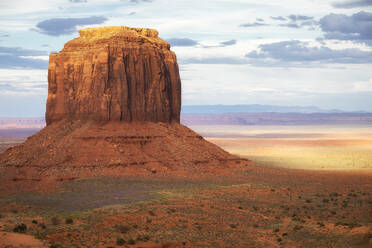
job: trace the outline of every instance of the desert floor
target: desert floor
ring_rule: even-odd
[[[193,126],[192,128],[214,143],[228,151],[239,156],[248,158],[258,163],[267,164],[288,168],[306,169],[315,170],[372,170],[372,127],[363,125],[347,126],[327,126],[322,126]]]
[[[0,193],[0,247],[68,247],[294,247],[372,247],[372,171],[370,162],[372,154],[371,132],[368,127],[285,127],[205,127],[192,127],[211,141],[234,153],[253,160],[226,174],[217,167],[213,173],[198,175],[179,175],[173,178],[166,174],[146,175],[136,178],[130,177],[83,179],[63,182],[52,192],[44,193],[38,192]]]

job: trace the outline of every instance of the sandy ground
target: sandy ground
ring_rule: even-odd
[[[315,170],[372,170],[372,128],[368,126],[362,126],[357,126],[194,126],[193,129],[200,133],[210,141],[232,153],[252,160],[258,163],[267,164],[288,168],[306,169]]]
[[[45,242],[43,242],[30,235],[14,233],[6,232],[0,232],[0,247],[5,247],[9,248],[13,247],[38,248],[48,247]]]

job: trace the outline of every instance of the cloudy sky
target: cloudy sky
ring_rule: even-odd
[[[86,27],[124,25],[134,27],[157,28],[161,37],[171,43],[172,50],[176,52],[180,66],[183,91],[183,105],[212,104],[266,104],[292,106],[316,106],[327,109],[358,110],[372,111],[372,0],[191,0],[14,0],[8,1],[0,0],[0,116],[16,117],[43,116],[45,111],[45,102],[47,94],[47,76],[48,54],[53,51],[60,51],[64,43],[78,36],[77,30]]]

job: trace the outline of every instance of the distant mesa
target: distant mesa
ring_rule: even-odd
[[[102,176],[167,174],[180,175],[184,173],[196,176],[206,171],[215,172],[217,168],[227,168],[239,164],[241,159],[204,140],[200,135],[180,124],[181,92],[181,84],[176,56],[167,42],[159,38],[156,30],[120,26],[116,27],[93,28],[80,30],[80,37],[67,42],[61,51],[50,55],[48,74],[48,93],[46,117],[47,126],[38,133],[28,138],[26,142],[7,150],[0,155],[0,172],[1,188],[20,188],[20,184],[26,190],[72,179]]]

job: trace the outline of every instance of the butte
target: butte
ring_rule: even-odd
[[[157,30],[119,26],[115,27],[92,28],[80,30],[80,36],[68,42],[60,52],[50,54],[48,73],[48,97],[46,107],[46,127],[19,145],[8,149],[0,155],[0,178],[3,188],[14,186],[30,188],[35,184],[40,186],[72,179],[103,176],[173,174],[197,175],[208,171],[212,173],[218,168],[228,168],[239,163],[241,159],[226,152],[188,128],[180,124],[181,94],[181,83],[176,56],[167,42],[159,38]]]

